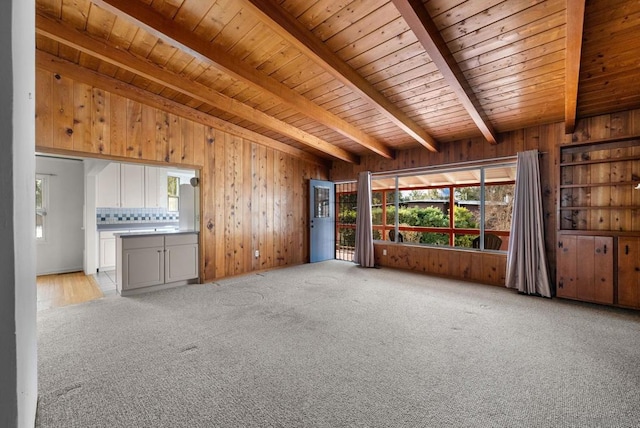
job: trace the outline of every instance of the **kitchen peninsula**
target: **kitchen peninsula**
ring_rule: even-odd
[[[198,283],[198,250],[199,240],[197,231],[189,230],[176,230],[172,231],[136,232],[116,233],[116,286],[118,294],[126,296],[188,284]]]

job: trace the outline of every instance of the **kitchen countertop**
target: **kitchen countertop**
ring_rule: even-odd
[[[124,238],[136,237],[143,236],[166,235],[189,234],[199,234],[199,232],[195,230],[191,229],[187,230],[181,230],[175,229],[177,230],[167,230],[149,231],[135,232],[135,231],[120,233],[115,233],[114,236]]]
[[[179,223],[156,222],[158,223],[133,223],[111,224],[97,224],[97,231],[124,230],[147,229],[169,229],[173,228],[177,229],[179,227]]]

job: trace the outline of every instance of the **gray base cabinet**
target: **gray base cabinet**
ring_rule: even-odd
[[[196,282],[198,278],[198,235],[194,233],[181,233],[177,234],[140,235],[132,234],[124,234],[118,237],[117,246],[117,261],[116,265],[117,287],[118,294],[125,295]]]
[[[165,278],[166,282],[173,282],[177,281],[188,280],[198,276],[198,244],[196,235],[174,235],[170,236],[165,236]]]

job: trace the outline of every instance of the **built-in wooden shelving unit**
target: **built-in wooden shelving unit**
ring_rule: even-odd
[[[640,181],[640,136],[615,140],[611,139],[559,146],[557,221],[558,229],[557,256],[557,296],[572,299],[619,306],[640,309],[640,190],[635,189]]]
[[[640,137],[613,141],[609,140],[594,142],[565,145],[559,148],[559,171],[558,224],[560,230],[599,231],[610,231],[616,234],[640,235],[640,191],[633,189],[640,181]]]

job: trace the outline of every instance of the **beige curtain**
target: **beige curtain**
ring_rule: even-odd
[[[551,297],[551,291],[548,272],[544,240],[544,220],[542,206],[538,150],[518,153],[517,162],[517,171],[509,248],[507,258],[506,287],[517,289],[520,293]]]
[[[367,171],[359,173],[358,181],[357,198],[356,235],[354,262],[364,267],[374,267],[375,263],[372,229],[371,196],[371,173]]]

